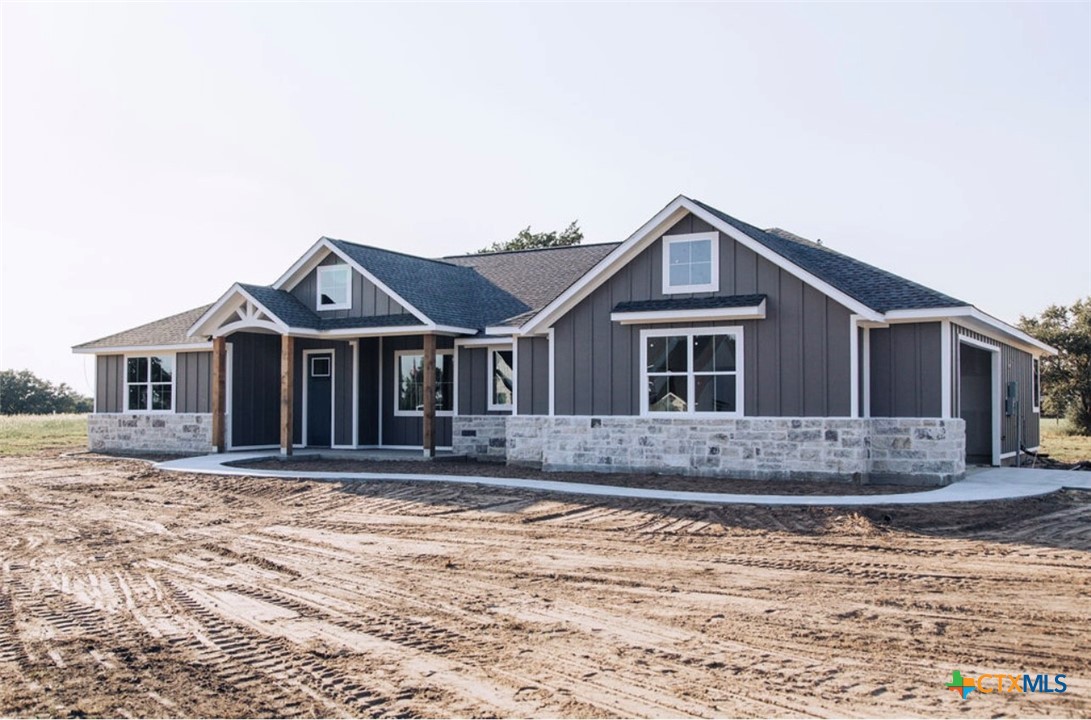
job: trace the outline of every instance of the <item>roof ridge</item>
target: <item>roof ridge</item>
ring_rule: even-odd
[[[448,267],[463,269],[463,267],[440,259],[430,258],[409,253],[350,241],[322,236],[322,239],[328,240],[335,243],[342,243],[360,248],[382,252],[418,260],[436,263]]]
[[[475,257],[525,253],[585,248],[600,247],[610,245],[618,246],[622,243],[615,241],[613,242],[586,243],[577,243],[569,245],[546,247],[528,248],[513,250],[505,250],[489,252],[465,253],[466,254],[441,256],[443,259],[450,258],[468,258]]]

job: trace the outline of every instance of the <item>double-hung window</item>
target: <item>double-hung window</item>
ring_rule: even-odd
[[[126,410],[130,412],[169,412],[173,410],[173,391],[174,357],[170,355],[163,356],[139,356],[126,358]]]
[[[419,416],[423,414],[424,402],[424,355],[422,351],[398,351],[395,356],[394,414],[402,416]],[[436,379],[435,402],[437,415],[452,415],[454,408],[454,362],[453,351],[448,350],[436,352]]]
[[[719,246],[718,233],[713,232],[664,236],[662,242],[663,267],[662,272],[662,290],[664,294],[711,292],[719,292]]]
[[[650,415],[686,414],[699,415],[741,416],[743,392],[742,371],[742,329],[738,327],[686,330],[645,330],[641,332],[643,374],[642,413]]]
[[[351,305],[350,291],[351,287],[351,270],[347,264],[319,266],[317,270],[317,310],[330,310],[349,309]]]
[[[490,379],[489,390],[488,410],[511,410],[514,396],[514,366],[513,351],[509,349],[501,349],[489,348],[488,375]]]

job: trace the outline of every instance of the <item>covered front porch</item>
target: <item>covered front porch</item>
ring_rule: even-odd
[[[455,409],[454,336],[407,327],[395,330],[397,334],[318,337],[276,333],[269,328],[248,328],[213,337],[212,368],[212,442],[217,451],[275,449],[285,457],[299,451],[347,451],[365,449],[411,452],[426,458],[452,446],[452,417]]]

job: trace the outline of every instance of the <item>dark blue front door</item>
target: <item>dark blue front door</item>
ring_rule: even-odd
[[[333,369],[333,355],[328,353],[318,354],[308,354],[307,373],[307,401],[306,405],[307,419],[305,443],[309,446],[327,447],[331,446],[332,381]]]

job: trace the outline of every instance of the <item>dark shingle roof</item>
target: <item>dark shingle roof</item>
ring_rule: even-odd
[[[187,331],[212,305],[205,305],[175,315],[75,346],[75,350],[114,347],[174,345],[188,344],[201,341],[201,338],[186,337]]]
[[[525,303],[529,310],[539,310],[553,300],[619,245],[619,243],[580,245],[552,248],[444,257],[443,261],[473,269],[490,282]]]
[[[424,325],[417,317],[410,314],[396,314],[378,316],[362,317],[327,318],[320,320],[317,329],[322,330],[327,330],[349,328],[369,328],[396,327]]]
[[[685,298],[669,298],[641,301],[628,301],[619,303],[614,307],[613,312],[643,312],[677,310],[720,309],[718,308],[748,307],[758,305],[766,299],[766,294],[748,294],[746,295],[720,296]]]
[[[759,229],[697,200],[691,201],[778,254],[872,309],[881,312],[898,309],[914,309],[967,306],[967,303],[889,272],[837,252],[817,243],[811,242],[781,230],[774,232]]]
[[[530,307],[509,292],[495,285],[472,268],[444,261],[427,259],[340,240],[329,239],[335,246],[367,270],[407,302],[437,324],[478,329],[531,309]]]
[[[316,328],[320,318],[292,294],[286,291],[275,289],[271,287],[239,283],[239,286],[265,307],[283,322],[292,327]]]

